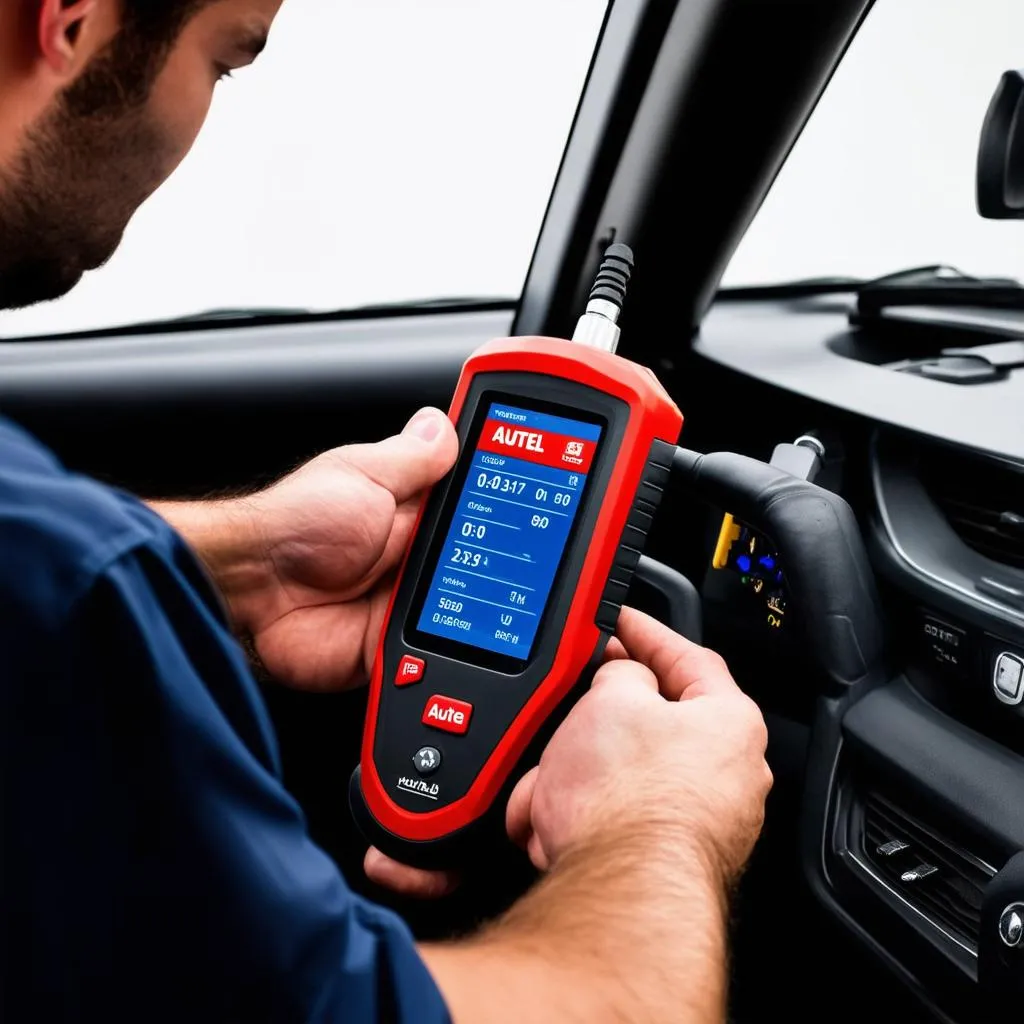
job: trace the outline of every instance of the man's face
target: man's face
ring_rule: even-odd
[[[192,146],[207,115],[216,83],[229,72],[250,63],[262,48],[281,0],[209,0],[198,3],[178,35],[163,45],[118,31],[68,86],[53,94],[52,101],[27,125],[7,166],[0,165],[0,308],[12,308],[59,297],[69,291],[86,271],[97,268],[113,254],[132,215],[143,201],[171,174]]]

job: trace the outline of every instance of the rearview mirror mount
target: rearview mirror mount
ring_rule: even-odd
[[[990,102],[982,128],[979,146],[976,177],[978,211],[982,217],[990,219],[1024,219],[1024,71],[1012,70],[1004,72]]]

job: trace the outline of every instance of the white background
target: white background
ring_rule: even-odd
[[[602,0],[286,0],[267,52],[254,66],[220,87],[206,132],[180,171],[139,213],[116,257],[62,301],[0,316],[0,336],[92,327],[224,306],[297,306],[323,309],[449,295],[518,295],[603,15]],[[916,264],[946,262],[972,273],[1024,277],[1024,223],[983,221],[974,209],[974,169],[978,134],[991,93],[1003,69],[1024,65],[1024,3],[1019,0],[877,0],[726,274],[725,283],[764,282],[831,274],[873,276]]]
[[[1019,0],[877,0],[727,271],[724,283],[767,282],[836,274],[872,277],[914,265],[949,263],[968,273],[1024,278],[1024,222],[985,221],[975,211],[974,186],[978,138],[990,97],[1003,71],[1024,66],[1024,3]]]
[[[329,309],[376,302],[448,296],[519,296],[604,13],[605,0],[285,0],[268,48],[255,64],[219,86],[210,119],[193,152],[164,188],[140,210],[115,258],[64,299],[29,310],[0,314],[0,335],[77,329],[228,306],[293,306]]]

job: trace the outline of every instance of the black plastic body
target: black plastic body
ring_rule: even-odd
[[[640,584],[654,590],[661,600],[666,612],[658,617],[677,633],[696,644],[702,643],[703,624],[702,619],[702,601],[700,593],[692,581],[675,569],[647,556],[642,556],[636,570],[634,585]]]
[[[361,787],[361,767],[357,766],[350,778],[348,793],[350,809],[358,828],[368,842],[397,861],[422,868],[439,870],[457,868],[484,855],[499,844],[508,842],[504,810],[515,786],[523,775],[538,762],[543,749],[572,707],[587,690],[602,660],[608,637],[603,634],[591,661],[577,683],[533,738],[516,767],[507,778],[488,812],[468,823],[465,827],[429,841],[416,841],[395,834],[375,819],[367,806]],[[430,745],[439,746],[436,737],[444,734],[435,734]]]
[[[885,636],[876,584],[855,516],[844,498],[765,463],[732,453],[700,454],[679,448],[672,466],[702,498],[721,508],[728,508],[736,518],[767,535],[774,543],[784,563],[788,586],[806,627],[807,640],[817,662],[836,694],[857,683],[884,680],[886,671]]]

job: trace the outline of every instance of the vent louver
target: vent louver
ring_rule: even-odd
[[[881,878],[922,914],[976,954],[985,886],[994,874],[993,870],[957,847],[877,793],[869,793],[864,801],[863,854]],[[936,871],[909,881],[906,876],[925,864]]]
[[[1024,570],[1024,467],[1016,468],[946,450],[933,449],[921,455],[921,475],[926,488],[952,528],[969,547],[997,563]]]

